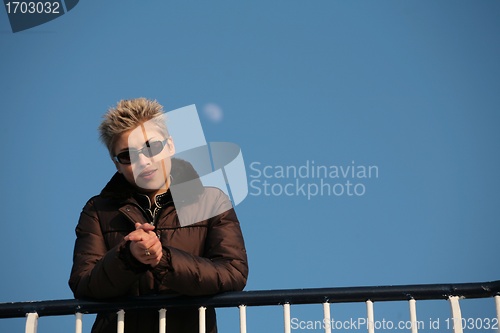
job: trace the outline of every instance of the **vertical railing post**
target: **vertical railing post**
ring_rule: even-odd
[[[159,312],[159,333],[166,333],[166,309],[160,309]]]
[[[35,312],[31,313],[26,314],[27,319],[26,322],[25,333],[35,333],[37,332],[38,314]]]
[[[323,304],[323,311],[324,315],[323,324],[325,332],[326,333],[331,333],[331,322],[330,307],[330,303],[326,302],[324,303]]]
[[[462,320],[461,312],[459,302],[459,297],[457,296],[450,296],[449,299],[451,307],[452,313],[452,324],[454,333],[463,333]]]
[[[497,296],[494,296],[496,308],[497,323],[499,323],[500,321],[500,295],[495,295]],[[497,330],[498,333],[500,333],[500,325]]]
[[[75,315],[76,318],[75,323],[75,333],[82,333],[82,322],[83,314],[78,312]]]
[[[374,314],[373,303],[371,300],[367,300],[366,303],[367,313],[367,317],[368,333],[374,333],[374,325],[375,323],[374,318]]]
[[[290,305],[289,303],[285,303],[284,305],[283,303],[284,313],[284,331],[285,333],[289,333],[291,332],[290,313]]]
[[[205,333],[206,331],[206,307],[202,306],[199,309],[199,333]]]
[[[125,324],[124,319],[125,321],[125,311],[123,310],[119,310],[117,313],[118,317],[117,318],[117,333],[124,333]]]
[[[247,327],[246,320],[246,306],[244,305],[239,305],[240,329],[240,333],[246,333],[246,325]]]
[[[412,299],[409,300],[410,318],[411,326],[411,333],[418,333],[418,325],[416,311],[416,300],[412,298]]]

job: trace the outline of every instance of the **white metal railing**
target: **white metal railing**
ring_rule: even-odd
[[[463,333],[463,326],[461,313],[458,296],[449,296],[449,300],[451,307],[452,319],[453,325],[449,325],[453,328],[454,333]],[[367,315],[366,324],[368,333],[375,333],[375,319],[373,301],[366,301]],[[418,323],[416,313],[416,302],[413,298],[409,300],[410,325],[409,330],[413,333],[418,333]],[[330,302],[323,303],[324,315],[322,323],[325,333],[331,333],[332,327],[331,323]],[[284,316],[284,333],[291,333],[291,305],[288,303],[283,304]],[[29,312],[26,327],[26,333],[36,333],[38,314]],[[247,333],[246,318],[246,305],[239,305],[240,323],[240,333]],[[205,333],[205,313],[206,307],[202,306],[199,309],[199,333]],[[166,309],[159,309],[160,316],[159,317],[160,324],[159,333],[166,333]],[[118,333],[124,333],[124,321],[125,311],[121,309],[118,313]],[[82,313],[76,313],[76,333],[82,333]],[[496,306],[497,322],[500,322],[500,296],[494,296]]]
[[[500,321],[500,281],[480,283],[398,286],[357,287],[313,289],[256,291],[226,293],[209,297],[192,298],[165,296],[143,297],[125,300],[118,302],[98,302],[79,300],[66,300],[31,302],[7,303],[0,304],[0,318],[8,318],[26,316],[25,333],[36,333],[39,316],[61,315],[75,313],[75,333],[82,333],[82,325],[84,313],[94,313],[116,309],[118,315],[117,324],[117,333],[123,333],[125,329],[125,318],[127,309],[146,308],[159,309],[159,333],[166,333],[168,325],[167,318],[168,308],[192,306],[198,307],[199,315],[199,333],[205,333],[206,329],[205,315],[207,307],[239,307],[239,327],[241,333],[247,333],[247,306],[279,305],[283,307],[284,333],[291,333],[291,309],[294,304],[323,304],[323,328],[325,333],[331,333],[333,322],[330,309],[330,303],[364,302],[366,306],[366,325],[367,333],[374,333],[377,328],[376,324],[374,306],[374,301],[388,301],[407,300],[409,308],[409,325],[400,328],[413,333],[418,333],[419,325],[417,318],[416,300],[447,299],[451,307],[451,326],[454,333],[463,333],[464,325],[459,301],[463,298],[493,298],[496,310],[495,325],[490,328],[497,328]]]

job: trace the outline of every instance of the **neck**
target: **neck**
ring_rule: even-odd
[[[147,195],[148,195],[149,198],[151,203],[154,205],[156,202],[156,196],[167,192],[170,186],[170,178],[167,178],[167,180],[165,184],[160,188],[156,190],[146,192],[142,192]]]

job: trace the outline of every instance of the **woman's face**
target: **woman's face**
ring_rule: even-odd
[[[146,193],[160,193],[164,192],[168,189],[171,167],[171,162],[170,157],[176,152],[171,138],[167,138],[157,126],[153,122],[149,121],[132,130],[127,131],[118,136],[114,145],[114,154],[127,157],[127,151],[130,158],[130,164],[119,163],[127,158],[121,158],[114,162],[119,173],[122,173],[128,182],[135,186],[140,191]]]

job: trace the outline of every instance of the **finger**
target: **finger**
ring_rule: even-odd
[[[158,239],[155,237],[150,239],[144,240],[144,239],[132,242],[134,248],[136,252],[136,254],[140,255],[150,253],[149,255],[153,254],[151,255],[155,256],[160,250],[161,252],[161,244]]]
[[[128,240],[138,242],[138,241],[142,241],[146,235],[138,233],[132,233],[126,236],[127,241]]]
[[[152,236],[147,233],[149,232],[147,232],[142,229],[135,229],[137,230],[133,231],[126,236],[126,238],[127,240],[138,241],[151,238]]]
[[[163,249],[161,242],[156,243],[153,247],[155,252],[156,253],[162,253]]]
[[[155,253],[151,250],[145,250],[144,262],[148,264],[153,264],[157,262],[158,260],[158,253]],[[149,256],[148,254],[149,252]]]
[[[160,249],[159,251],[154,253],[154,256],[152,251],[151,254],[151,255],[147,257],[146,262],[152,266],[152,267],[156,267],[160,262],[163,256],[163,253]]]
[[[146,239],[144,239],[139,243],[146,249],[152,249],[156,252],[161,249],[161,243],[156,236]]]
[[[136,242],[133,242],[130,247],[132,255],[139,261],[144,264],[148,264],[153,266],[154,268],[161,258],[161,256],[159,260],[158,258],[159,256],[157,251],[162,251],[155,249],[151,248],[149,249],[145,249],[141,247],[140,243]]]
[[[150,243],[146,242],[140,242],[144,245],[149,245],[145,250],[146,254],[147,253],[149,252],[153,257],[155,257],[162,253],[162,246],[161,242],[160,242],[156,240],[156,241]]]
[[[148,252],[152,257],[157,257],[159,253],[163,252],[162,251],[162,249],[161,245],[157,244],[152,244],[151,246],[146,249],[145,250],[146,256]]]
[[[135,248],[137,255],[138,260],[143,263],[151,265],[152,267],[156,267],[159,263],[160,262],[163,255],[163,253],[161,243],[156,243],[150,248],[142,250],[140,248],[139,243],[136,243],[137,248]]]
[[[152,231],[156,228],[151,224],[149,223],[139,224],[141,223],[137,223],[135,224],[136,230],[141,229],[147,232]]]

